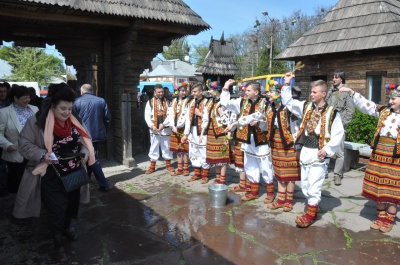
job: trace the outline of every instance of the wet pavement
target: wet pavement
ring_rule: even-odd
[[[226,206],[219,208],[210,207],[208,195],[208,184],[201,185],[199,181],[187,182],[187,176],[172,177],[165,169],[164,163],[159,161],[155,172],[149,175],[143,174],[149,164],[145,154],[135,156],[137,167],[132,169],[121,166],[112,161],[102,161],[105,174],[114,188],[108,193],[98,191],[96,183],[91,184],[91,203],[81,205],[79,224],[79,241],[71,242],[65,239],[65,249],[70,258],[65,264],[167,264],[175,265],[198,264],[285,264],[400,264],[400,224],[396,225],[390,233],[385,234],[369,229],[371,221],[376,218],[375,204],[360,196],[363,172],[355,170],[345,173],[342,186],[334,186],[332,172],[324,184],[323,196],[317,221],[307,229],[302,229],[295,226],[295,217],[303,213],[306,201],[297,184],[295,191],[295,203],[293,211],[288,213],[281,210],[269,210],[263,202],[265,195],[265,186],[261,186],[260,199],[251,202],[241,203],[238,195],[229,192]],[[41,217],[27,220],[16,220],[11,218],[12,206],[15,196],[0,199],[0,264],[55,264],[52,260],[52,241],[47,229],[46,213],[43,209]],[[234,170],[230,169],[227,176],[228,186],[238,182],[238,177]],[[211,169],[211,180],[215,172]]]

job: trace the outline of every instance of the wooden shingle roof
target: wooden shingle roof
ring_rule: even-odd
[[[323,20],[277,56],[275,59],[284,59],[288,60],[296,58],[316,55],[364,50],[400,46],[400,0],[384,0],[380,1],[374,0],[340,0],[330,11]]]
[[[172,22],[182,24],[204,27],[204,29],[211,28],[203,19],[181,0],[17,0],[20,2],[28,2],[41,4],[56,5],[82,11],[86,11],[95,13],[113,15],[127,17],[149,19]]]
[[[209,50],[202,65],[196,71],[204,74],[215,75],[228,76],[232,76],[238,73],[239,70],[234,60],[234,55],[233,44],[229,41],[225,41],[223,33],[220,40],[214,40],[211,36],[211,40]]]

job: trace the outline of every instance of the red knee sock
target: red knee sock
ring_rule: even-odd
[[[284,204],[286,199],[286,193],[284,192],[278,192],[277,196],[277,200],[276,203],[280,204]]]
[[[308,204],[308,208],[307,211],[304,216],[307,220],[309,222],[311,222],[316,218],[318,210],[318,205],[312,205]]]
[[[286,192],[286,203],[293,204],[293,202],[294,192]]]
[[[209,174],[209,169],[207,169],[203,168],[202,171],[201,176],[203,179],[208,178]]]
[[[195,167],[194,170],[194,175],[196,178],[200,178],[201,176],[201,168],[199,167]]]
[[[184,173],[188,173],[189,172],[189,168],[188,163],[183,163],[183,169]]]
[[[154,170],[155,170],[156,162],[157,161],[151,161],[149,169]]]
[[[386,215],[383,221],[384,222],[391,224],[395,223],[394,222],[394,220],[396,216],[396,212],[392,213],[388,211],[386,211]]]
[[[251,181],[251,194],[255,196],[258,196],[259,192],[259,183],[252,183]]]
[[[274,186],[273,182],[271,183],[270,183],[266,185],[267,189],[267,196],[274,196]]]
[[[225,175],[220,175],[220,179],[219,180],[220,184],[225,184],[226,179]]]
[[[246,177],[245,184],[246,182],[245,187],[245,193],[248,194],[246,193],[251,193],[251,183],[249,179],[247,178]]]
[[[178,161],[178,169],[177,167],[178,172],[183,172],[183,170],[182,163],[179,163]]]

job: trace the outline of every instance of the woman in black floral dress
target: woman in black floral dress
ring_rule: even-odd
[[[51,105],[47,106],[38,114],[28,119],[27,124],[21,132],[19,140],[20,152],[29,162],[24,174],[25,186],[17,196],[17,201],[14,210],[14,216],[18,215],[18,209],[25,208],[17,203],[32,200],[29,203],[40,212],[40,199],[31,195],[28,200],[18,199],[23,197],[31,183],[27,184],[30,178],[41,178],[36,190],[29,187],[32,195],[39,192],[42,201],[46,208],[50,230],[54,238],[54,253],[56,261],[63,261],[67,259],[62,243],[62,234],[72,241],[77,239],[76,231],[71,225],[71,220],[77,218],[80,199],[80,188],[67,193],[58,175],[62,175],[76,170],[89,159],[89,165],[94,163],[93,147],[88,133],[79,120],[72,113],[72,108],[76,93],[70,88],[66,86],[54,93],[51,99]],[[37,211],[32,215],[38,215]]]

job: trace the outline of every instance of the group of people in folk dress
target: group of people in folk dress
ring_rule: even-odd
[[[387,233],[392,230],[400,197],[400,86],[389,90],[389,105],[380,106],[366,99],[346,86],[344,72],[334,72],[332,89],[328,89],[326,82],[319,80],[311,83],[310,101],[300,101],[298,93],[289,85],[293,77],[292,73],[287,73],[284,79],[284,85],[271,86],[264,96],[261,96],[262,88],[258,82],[249,82],[240,90],[238,98],[232,98],[228,88],[236,82],[230,78],[223,87],[216,81],[207,80],[207,94],[202,83],[191,85],[190,97],[188,84],[180,83],[171,102],[163,98],[164,91],[161,85],[156,85],[153,98],[148,101],[145,111],[145,120],[150,130],[151,144],[149,155],[151,162],[146,174],[154,172],[160,152],[166,163],[166,169],[174,176],[189,176],[189,160],[195,172],[187,181],[200,180],[203,185],[209,181],[209,168],[215,166],[216,177],[215,183],[226,184],[226,166],[233,162],[240,177],[239,184],[229,188],[234,192],[243,192],[242,201],[254,200],[259,198],[260,177],[266,184],[266,196],[264,200],[268,208],[273,210],[282,208],[286,212],[292,211],[295,181],[301,181],[301,189],[307,200],[307,211],[302,215],[297,217],[295,221],[298,227],[304,228],[310,226],[316,218],[321,197],[321,191],[331,157],[336,157],[335,180],[335,185],[340,185],[343,172],[343,148],[345,127],[351,119],[355,106],[365,113],[379,118],[378,125],[372,144],[373,151],[366,169],[362,190],[362,196],[377,202],[377,218],[370,227]],[[170,165],[174,152],[177,156],[178,164],[177,170]],[[274,191],[274,177],[278,184],[277,195]]]

